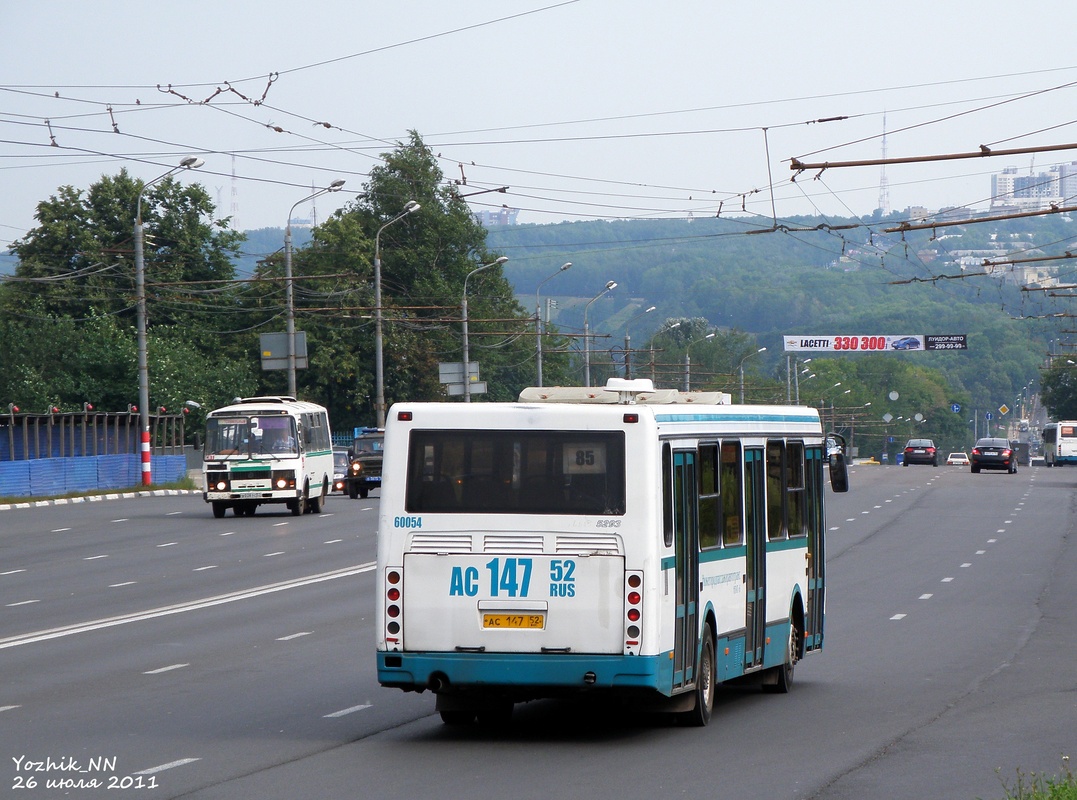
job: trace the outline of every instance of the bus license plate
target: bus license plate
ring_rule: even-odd
[[[516,614],[494,613],[484,613],[482,623],[483,629],[543,629],[545,618],[544,614]]]

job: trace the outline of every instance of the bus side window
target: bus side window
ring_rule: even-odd
[[[720,511],[718,449],[716,444],[700,445],[698,450],[699,466],[699,498],[698,503],[699,545],[701,549],[713,548],[719,546]]]
[[[743,487],[740,442],[724,442],[721,447],[720,484],[720,497],[722,509],[722,523],[723,545],[727,547],[740,545],[744,543],[742,522],[743,518]]]
[[[673,547],[673,491],[672,468],[672,454],[670,445],[665,443],[662,450],[662,467],[663,527],[664,543],[666,547]]]

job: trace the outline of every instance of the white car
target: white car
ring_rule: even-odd
[[[969,466],[970,460],[967,454],[963,452],[955,452],[948,455],[946,462],[947,465]]]

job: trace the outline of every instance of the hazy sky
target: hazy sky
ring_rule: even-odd
[[[205,184],[223,216],[234,214],[240,228],[284,227],[291,206],[337,178],[346,179],[345,191],[318,199],[319,220],[361,191],[371,166],[414,128],[439,156],[447,180],[466,179],[463,195],[506,185],[509,191],[472,196],[473,208],[517,207],[520,222],[754,214],[763,226],[773,214],[866,215],[879,206],[882,170],[879,166],[814,170],[791,182],[790,157],[816,163],[880,158],[885,118],[887,156],[900,157],[1077,142],[1077,61],[1066,44],[1077,15],[1071,0],[1027,4],[996,0],[908,5],[840,0],[822,2],[686,0],[458,0],[259,2],[59,0],[4,3],[0,71],[0,245],[31,229],[36,205],[67,184],[81,189],[123,167],[149,181],[192,153],[205,159],[205,167],[180,177]],[[987,206],[991,174],[1008,166],[1039,172],[1077,158],[1075,151],[886,167],[890,207]]]

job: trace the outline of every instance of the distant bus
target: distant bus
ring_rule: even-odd
[[[385,475],[379,515],[376,619],[378,680],[387,687],[436,693],[436,709],[447,724],[505,720],[517,701],[597,692],[637,701],[644,708],[678,713],[692,725],[708,724],[718,682],[755,679],[766,691],[788,692],[798,660],[824,647],[826,464],[834,492],[849,490],[844,455],[822,428],[817,410],[801,406],[731,405],[729,394],[654,390],[649,380],[611,380],[605,389],[574,387],[525,389],[517,403],[397,403],[391,410],[385,437]]]
[[[1042,435],[1045,463],[1047,467],[1070,464],[1077,464],[1077,421],[1059,421],[1046,423],[1042,431]]]
[[[297,517],[307,511],[319,513],[331,488],[334,471],[331,436],[327,412],[324,407],[285,396],[239,398],[231,405],[211,411],[207,416],[203,464],[203,498],[211,506],[215,517],[222,518],[230,507],[236,516],[253,515],[258,506],[264,504],[284,504]]]

